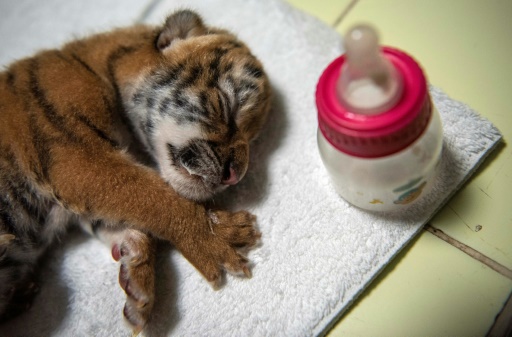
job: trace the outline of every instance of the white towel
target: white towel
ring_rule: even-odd
[[[263,244],[248,255],[254,264],[252,280],[229,276],[223,289],[215,291],[177,251],[163,247],[158,260],[157,300],[152,321],[145,332],[147,336],[303,336],[323,334],[376,276],[465,181],[501,139],[499,130],[467,106],[451,99],[438,89],[431,87],[432,97],[441,115],[444,127],[444,147],[439,178],[433,190],[420,204],[399,216],[373,215],[351,206],[336,195],[318,154],[316,143],[317,122],[314,95],[317,79],[327,64],[342,53],[341,39],[334,30],[279,0],[192,0],[188,1],[162,0],[153,3],[146,16],[151,23],[161,22],[172,9],[185,7],[195,9],[211,24],[228,28],[245,40],[264,64],[276,92],[270,123],[254,146],[251,168],[243,182],[217,199],[219,203],[235,209],[248,209],[258,216],[259,227],[263,235]],[[109,250],[100,243],[75,232],[45,263],[41,292],[28,312],[0,327],[0,336],[129,336],[130,332],[123,323],[121,313],[124,303],[124,294],[117,284],[118,265],[111,259]],[[60,12],[70,32],[83,33],[82,27],[94,27],[95,17],[72,16],[76,22],[70,22],[61,6]],[[72,12],[82,2],[44,1],[46,7],[55,2]],[[139,4],[139,12],[125,16],[136,19],[143,14]],[[31,1],[34,6],[43,7],[39,1]],[[53,20],[49,14],[41,21]],[[35,34],[34,40],[46,38]]]

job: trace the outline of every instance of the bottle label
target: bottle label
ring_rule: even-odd
[[[405,205],[410,203],[416,200],[421,194],[427,183],[422,177],[415,179],[405,185],[393,190],[393,192],[399,195],[397,199],[392,203],[396,204]]]

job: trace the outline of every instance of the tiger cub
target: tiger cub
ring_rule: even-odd
[[[148,319],[154,300],[154,238],[170,241],[209,282],[217,286],[223,271],[249,276],[248,260],[238,250],[253,247],[261,235],[255,228],[255,217],[246,211],[232,212],[208,209],[201,202],[241,180],[248,168],[249,144],[258,134],[268,115],[271,93],[268,79],[261,65],[243,42],[227,31],[206,26],[195,12],[184,10],[171,14],[162,27],[139,26],[116,30],[69,43],[59,50],[48,50],[13,64],[0,75],[0,318],[7,319],[23,310],[37,288],[33,280],[39,258],[69,223],[78,223],[110,244],[114,259],[121,261],[119,280],[127,295],[124,314],[135,330],[140,331]],[[151,160],[141,160],[148,153]]]

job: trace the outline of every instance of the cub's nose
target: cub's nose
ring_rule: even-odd
[[[238,183],[239,182],[239,178],[235,171],[231,165],[232,164],[228,164],[224,171],[224,174],[221,182],[225,185],[234,185]]]

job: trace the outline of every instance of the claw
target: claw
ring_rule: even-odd
[[[210,284],[213,290],[216,291],[220,290],[222,286],[222,279],[223,278],[219,277],[218,278],[212,281],[209,281]]]
[[[147,299],[144,295],[143,297],[139,294],[135,293],[132,288],[130,281],[129,280],[126,282],[126,286],[127,287],[123,288],[127,296],[132,299],[135,303],[136,308],[140,310],[146,307],[149,303],[149,299]]]
[[[16,238],[15,235],[11,234],[3,234],[1,235],[0,236],[0,245],[6,245],[10,243],[10,242]]]
[[[126,268],[124,264],[121,264],[119,274],[119,283],[123,290],[126,292],[127,287],[129,282]]]
[[[142,328],[134,328],[132,332],[132,337],[137,337],[140,333],[142,330]]]
[[[245,266],[242,268],[243,272],[247,278],[252,278],[252,273],[248,267],[246,266]]]
[[[132,336],[137,336],[142,330],[144,326],[144,325],[137,322],[135,317],[131,314],[129,309],[128,307],[128,303],[126,303],[123,310],[123,315],[127,321],[133,328],[133,332]]]

